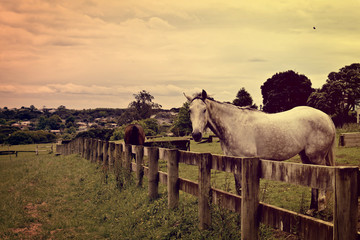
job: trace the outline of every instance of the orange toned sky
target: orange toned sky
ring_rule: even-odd
[[[240,88],[244,87],[252,96],[257,105],[262,104],[261,85],[275,73],[290,70],[306,75],[312,82],[314,87],[321,87],[325,82],[329,73],[356,62],[360,62],[360,0],[314,0],[270,1],[266,0],[240,1],[199,1],[93,0],[78,0],[74,1],[56,0],[0,0],[0,107],[17,107],[34,105],[38,108],[64,105],[68,108],[127,107],[134,94],[144,89],[151,93],[163,108],[180,107],[185,101],[182,91],[188,94],[204,89],[216,99],[222,101],[232,101]]]

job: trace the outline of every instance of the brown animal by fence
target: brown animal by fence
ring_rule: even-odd
[[[125,144],[138,145],[143,145],[145,141],[145,134],[144,130],[141,125],[137,124],[129,124],[125,129],[125,136],[124,138]]]

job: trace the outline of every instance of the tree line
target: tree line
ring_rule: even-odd
[[[130,102],[127,108],[123,109],[100,108],[94,109],[72,110],[62,105],[51,111],[45,108],[41,111],[37,109],[32,105],[28,108],[12,109],[5,108],[0,111],[0,143],[8,141],[9,137],[20,129],[10,126],[12,122],[32,120],[29,130],[39,131],[35,134],[26,133],[30,138],[21,133],[17,133],[15,140],[11,142],[21,139],[26,142],[44,141],[45,137],[35,137],[45,133],[40,131],[63,129],[63,138],[73,138],[79,135],[115,140],[123,138],[123,132],[126,125],[130,123],[140,123],[144,128],[147,135],[156,135],[170,131],[174,136],[182,136],[190,134],[192,130],[189,114],[189,105],[186,101],[180,109],[171,109],[178,113],[171,126],[160,126],[155,119],[149,117],[161,111],[161,105],[154,102],[154,97],[146,89],[134,94],[134,101]],[[342,68],[337,72],[331,72],[328,76],[324,85],[318,89],[314,89],[309,78],[292,70],[278,73],[267,79],[260,88],[263,98],[263,105],[259,105],[261,110],[270,113],[285,111],[297,106],[306,105],[319,109],[330,115],[337,126],[341,126],[347,122],[355,121],[355,109],[360,100],[360,63],[355,63]],[[100,122],[85,133],[77,133],[77,125],[79,121],[90,123],[99,118],[108,118],[108,122],[116,123],[119,127],[115,129],[106,129],[104,123]],[[251,96],[242,86],[231,103],[237,106],[249,106],[253,108],[259,108],[253,101]],[[48,135],[49,140],[55,138]]]
[[[317,89],[312,88],[312,84],[310,79],[304,75],[295,72],[291,70],[274,74],[272,77],[267,79],[261,87],[261,91],[263,98],[263,104],[259,109],[268,113],[275,113],[289,110],[297,106],[310,106],[318,109],[328,114],[333,120],[336,126],[341,127],[343,124],[356,121],[356,115],[355,111],[360,102],[360,63],[354,63],[341,69],[337,72],[330,72],[325,83],[321,88]],[[181,135],[185,135],[191,133],[191,124],[188,111],[189,103],[184,103],[174,124],[174,133]],[[250,107],[258,109],[258,105],[254,104],[251,95],[247,92],[245,88],[241,88],[238,92],[232,104],[242,107]]]

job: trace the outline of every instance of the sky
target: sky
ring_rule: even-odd
[[[65,106],[70,109],[107,108],[125,108],[134,99],[134,95],[144,89],[154,97],[154,101],[166,109],[181,107],[186,100],[182,92],[189,95],[204,89],[218,101],[232,101],[242,86],[248,91],[258,106],[262,104],[261,85],[276,73],[292,70],[308,77],[316,89],[324,84],[329,73],[351,64],[360,62],[360,0],[286,0],[219,1],[207,0],[188,1],[142,0],[0,0],[0,107],[18,108],[33,105],[38,108]]]

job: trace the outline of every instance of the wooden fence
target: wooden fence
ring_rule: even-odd
[[[136,171],[137,184],[141,185],[144,174],[148,179],[148,193],[150,198],[156,198],[158,194],[158,183],[166,184],[168,192],[168,208],[177,208],[179,201],[179,190],[183,191],[198,197],[199,229],[205,229],[211,224],[210,203],[217,204],[221,207],[241,214],[241,225],[242,239],[258,239],[260,222],[283,231],[297,234],[303,239],[360,239],[360,235],[357,231],[358,195],[358,183],[359,171],[357,167],[333,167],[309,165],[262,160],[255,158],[239,158],[203,153],[196,153],[171,149],[126,145],[111,143],[94,139],[87,139],[79,138],[69,143],[62,145],[57,145],[57,152],[64,155],[78,153],[90,161],[111,166],[117,161],[129,172]],[[333,223],[327,222],[291,211],[260,202],[259,197],[259,184],[260,178],[316,188],[334,191],[334,218]],[[242,175],[242,197],[211,187],[211,169]],[[199,183],[179,177],[179,163],[198,166]],[[158,170],[158,159],[163,159],[167,161],[167,173]],[[148,167],[143,166],[143,156],[148,156]],[[136,163],[131,162],[131,153],[136,153]]]
[[[340,135],[339,140],[339,146],[352,147],[356,147],[360,146],[360,133],[358,132],[355,132],[351,133],[344,133]]]

